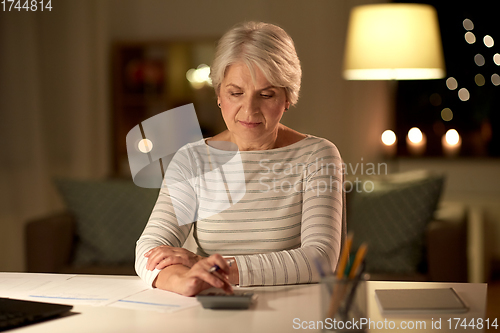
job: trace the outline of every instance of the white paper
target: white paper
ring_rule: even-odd
[[[195,306],[201,306],[195,297],[187,297],[175,293],[157,289],[149,289],[128,297],[111,304],[109,306],[124,308],[138,310],[145,310],[163,312],[173,312]]]
[[[26,299],[65,304],[78,305],[86,305],[103,306],[117,301],[149,288],[142,280],[105,277],[76,276],[64,281],[53,282],[29,293]]]
[[[75,275],[53,274],[37,274],[15,273],[0,273],[0,297],[21,298],[25,297],[27,293],[34,291],[54,282],[59,282],[67,280]]]
[[[170,292],[157,289],[152,289],[137,277],[101,276],[84,276],[57,274],[10,273],[0,273],[0,297],[7,297],[53,303],[76,305],[110,306],[130,309],[163,312],[173,312],[195,306],[201,306],[195,297],[186,297]]]

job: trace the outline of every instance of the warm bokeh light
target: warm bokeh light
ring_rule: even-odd
[[[473,30],[474,26],[473,22],[468,18],[463,21],[463,27],[467,30]]]
[[[484,56],[483,56],[480,54],[476,54],[474,58],[474,60],[477,66],[483,66],[485,64],[485,60]]]
[[[496,65],[500,66],[500,54],[496,53],[493,57],[493,60]]]
[[[453,113],[451,109],[449,108],[444,108],[441,112],[441,118],[445,121],[451,121],[453,118]]]
[[[458,84],[457,80],[453,77],[449,77],[446,81],[446,85],[448,89],[453,90],[457,89],[458,85]]]
[[[470,31],[465,34],[465,39],[467,42],[467,43],[471,44],[475,43],[476,39],[475,35],[471,32]]]
[[[459,99],[462,101],[468,101],[470,99],[470,95],[469,91],[465,88],[461,88],[458,93]]]
[[[426,137],[424,133],[422,133],[420,129],[416,127],[412,127],[408,132],[408,134],[406,138],[406,142],[408,151],[411,155],[415,155],[417,156],[422,155],[425,153],[426,147],[426,141],[427,143]]]
[[[193,87],[198,89],[202,87],[206,84],[211,86],[212,84],[210,77],[209,78],[210,72],[210,67],[205,64],[200,64],[196,69],[192,68],[187,71],[186,73],[186,77]]]
[[[483,86],[485,83],[486,82],[484,76],[481,74],[477,74],[474,79],[476,84],[476,85],[481,86]]]
[[[500,76],[496,73],[492,75],[491,78],[492,83],[496,86],[500,85]]]
[[[396,141],[396,137],[395,133],[391,130],[388,130],[384,131],[381,137],[382,142],[387,146],[393,145]]]
[[[413,143],[419,143],[422,141],[423,137],[422,133],[419,128],[415,127],[414,127],[409,130],[408,135],[409,140]]]
[[[451,157],[459,155],[462,141],[458,132],[454,129],[451,129],[447,131],[445,135],[443,135],[441,140],[442,144],[443,154],[446,156]]]
[[[488,35],[486,35],[483,39],[484,44],[489,48],[490,48],[494,45],[494,41],[492,37]]]
[[[446,142],[451,146],[457,145],[459,143],[460,139],[460,137],[458,133],[455,129],[451,129],[446,132]]]
[[[153,146],[153,143],[148,139],[144,139],[139,141],[138,146],[139,151],[140,151],[143,153],[148,153],[152,150]]]

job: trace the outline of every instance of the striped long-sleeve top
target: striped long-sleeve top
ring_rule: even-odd
[[[210,146],[203,140],[185,146],[178,151],[168,166],[162,188],[149,220],[136,246],[136,273],[151,286],[160,270],[149,271],[145,268],[147,261],[143,254],[152,248],[162,245],[182,247],[192,227],[198,247],[198,254],[207,255],[218,253],[224,256],[234,256],[238,265],[240,286],[293,284],[317,282],[320,278],[315,268],[314,258],[320,258],[335,268],[339,257],[342,235],[345,229],[345,213],[343,195],[343,173],[341,157],[335,145],[325,139],[309,135],[300,141],[282,148],[257,151],[227,151]]]

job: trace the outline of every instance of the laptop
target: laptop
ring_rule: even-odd
[[[0,331],[8,330],[16,327],[23,326],[33,323],[56,317],[68,312],[73,308],[73,306],[38,302],[12,299],[8,298],[0,298]]]

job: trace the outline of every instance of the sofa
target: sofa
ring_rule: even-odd
[[[130,181],[81,181],[66,180],[56,183],[68,207],[66,211],[32,220],[27,223],[25,228],[26,266],[28,272],[88,274],[134,275],[134,252],[135,242],[140,235],[157,197],[158,190],[138,188]],[[394,269],[390,267],[374,268],[369,272],[372,280],[435,281],[466,282],[470,273],[468,260],[472,260],[467,252],[470,245],[467,208],[462,203],[440,202],[437,208],[435,202],[428,220],[424,221],[422,231],[416,233],[418,246],[411,251],[418,256],[418,263],[413,268],[400,270],[399,265]],[[363,219],[362,209],[351,202],[366,206],[365,199],[359,200],[359,194],[347,193],[348,213],[347,225],[357,225],[349,216]],[[196,244],[191,233],[184,247],[196,252]],[[363,223],[354,231],[354,239],[362,240]],[[384,200],[388,188],[383,188],[385,192],[377,200]],[[373,213],[368,210],[369,220],[373,220]],[[375,253],[376,244],[370,245]],[[405,251],[397,249],[398,254]],[[397,196],[405,192],[396,192]]]

